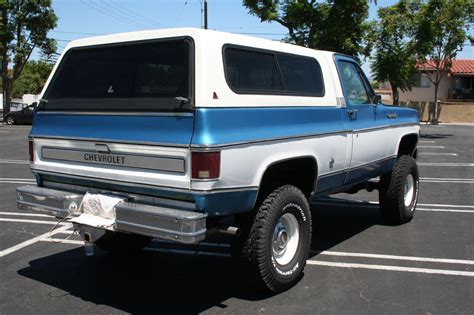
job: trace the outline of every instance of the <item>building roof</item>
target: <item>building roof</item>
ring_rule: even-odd
[[[452,61],[452,65],[450,70],[449,72],[454,75],[465,74],[474,74],[474,59],[456,59]],[[425,63],[416,65],[418,66],[416,67],[421,70],[428,70],[426,71],[434,70],[435,66],[434,61],[430,60]]]

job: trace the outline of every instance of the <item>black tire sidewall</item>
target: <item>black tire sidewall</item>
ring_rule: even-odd
[[[419,190],[419,176],[417,167],[415,162],[412,157],[407,163],[407,167],[404,170],[401,184],[399,193],[400,213],[406,220],[410,220],[414,216],[415,208],[417,203]],[[407,182],[408,175],[412,175],[414,182],[414,193],[413,197],[409,206],[405,206],[404,192],[404,188]]]
[[[380,205],[381,210],[386,222],[392,224],[402,224],[410,221],[414,215],[419,193],[419,174],[416,162],[413,157],[404,155],[399,158],[394,167],[389,177],[385,177],[381,180]],[[414,194],[409,206],[405,206],[404,191],[408,176],[410,173],[413,177],[414,183]]]
[[[266,246],[266,257],[270,272],[275,280],[282,284],[290,284],[294,281],[299,278],[306,263],[311,240],[311,216],[307,202],[298,195],[285,194],[283,199],[277,198],[276,202],[272,205],[272,215],[265,240]],[[299,240],[298,247],[291,261],[285,265],[279,265],[273,256],[273,232],[278,221],[285,213],[290,213],[294,215],[298,222],[299,232]]]

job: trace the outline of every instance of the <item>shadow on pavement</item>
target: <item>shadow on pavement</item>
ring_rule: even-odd
[[[447,138],[453,136],[450,134],[441,134],[437,133],[435,134],[420,134],[420,138],[423,139],[442,139]]]
[[[244,276],[245,269],[237,264],[229,257],[201,255],[186,255],[169,252],[143,251],[133,256],[121,256],[109,255],[98,251],[95,257],[84,257],[84,249],[80,247],[31,261],[29,267],[19,270],[19,274],[62,290],[71,295],[93,303],[106,305],[130,313],[141,313],[153,311],[165,313],[198,313],[213,307],[226,308],[225,300],[232,298],[254,301],[268,298],[272,295],[262,293],[254,288],[251,279]],[[373,225],[382,223],[377,208],[370,204],[332,199],[330,203],[339,203],[339,205],[313,204],[314,236],[312,249],[316,251],[326,250],[352,237]]]

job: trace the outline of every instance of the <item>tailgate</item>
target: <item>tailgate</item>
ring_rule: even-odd
[[[173,188],[190,189],[190,183],[189,167],[190,155],[189,146],[192,138],[194,121],[192,112],[153,114],[97,114],[75,113],[45,112],[39,111],[37,115],[30,136],[34,139],[35,159],[32,169],[38,174],[46,174],[50,177],[56,174],[60,177],[68,175],[90,179],[107,180]]]

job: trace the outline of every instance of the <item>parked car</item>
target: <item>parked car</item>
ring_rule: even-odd
[[[85,241],[108,251],[126,251],[145,247],[152,237],[187,244],[199,243],[214,233],[231,235],[232,255],[253,265],[254,279],[271,291],[279,292],[287,289],[299,280],[308,257],[313,227],[309,202],[313,198],[341,192],[355,192],[361,189],[379,189],[381,215],[392,224],[407,223],[413,218],[418,197],[419,179],[416,158],[420,127],[417,110],[383,106],[354,58],[337,53],[317,50],[245,36],[198,29],[177,29],[127,33],[74,41],[69,44],[46,85],[29,139],[31,168],[38,185],[17,188],[17,204],[20,209],[39,211],[76,223]],[[378,184],[368,180],[380,178]]]
[[[16,111],[12,111],[8,113],[5,117],[6,121],[8,125],[21,124],[32,124],[33,120],[35,105],[37,104],[32,104],[20,110]]]

